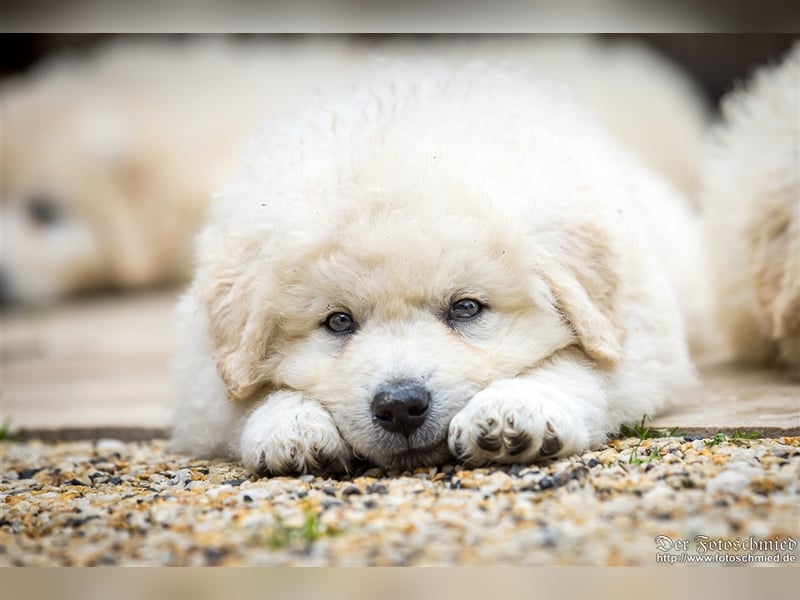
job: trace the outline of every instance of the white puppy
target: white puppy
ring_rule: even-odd
[[[354,89],[335,91],[265,132],[240,174],[213,204],[209,222],[198,241],[196,277],[179,308],[183,349],[177,365],[182,394],[174,425],[174,448],[197,454],[229,454],[257,473],[289,473],[346,469],[354,457],[392,469],[457,460],[472,464],[529,462],[541,457],[568,455],[599,443],[620,426],[654,412],[694,378],[675,289],[705,294],[698,229],[683,198],[629,155],[582,112],[565,91],[512,73],[476,66],[452,70],[434,64],[377,62]]]
[[[733,357],[739,360],[763,363],[782,363],[800,377],[800,43],[796,45],[780,65],[761,69],[745,89],[737,89],[723,100],[724,121],[716,132],[705,173],[705,186],[702,197],[716,282],[719,321],[730,341]]]

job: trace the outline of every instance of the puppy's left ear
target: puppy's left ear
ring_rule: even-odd
[[[620,314],[619,300],[620,282],[618,260],[608,242],[607,235],[598,228],[585,225],[568,230],[565,242],[549,256],[540,257],[538,272],[548,285],[556,306],[575,333],[582,349],[591,358],[612,368],[621,361],[626,334],[624,321]]]

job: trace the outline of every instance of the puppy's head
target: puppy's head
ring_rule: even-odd
[[[382,466],[409,467],[446,461],[449,420],[479,391],[496,380],[522,375],[560,350],[574,344],[605,365],[617,361],[622,337],[612,308],[615,282],[605,280],[604,257],[585,232],[558,236],[554,247],[513,218],[498,211],[489,198],[451,178],[429,175],[423,190],[405,182],[383,187],[353,187],[314,201],[324,187],[297,191],[300,196],[280,202],[253,203],[247,220],[223,221],[201,238],[200,270],[194,286],[208,315],[217,367],[231,401],[259,400],[275,389],[292,389],[325,406],[354,454]],[[558,254],[561,247],[569,247],[575,256],[564,261]]]
[[[242,171],[212,206],[209,223],[199,239],[194,295],[207,320],[215,364],[232,402],[259,402],[275,389],[295,390],[326,408],[355,455],[385,466],[407,467],[446,460],[448,424],[475,394],[495,381],[527,374],[560,350],[574,346],[604,369],[612,370],[622,357],[625,331],[617,297],[623,292],[621,252],[636,228],[627,223],[625,172],[617,151],[555,89],[521,85],[521,80],[478,67],[462,74],[425,68],[406,73],[403,65],[378,66],[376,83],[270,129],[252,149]]]

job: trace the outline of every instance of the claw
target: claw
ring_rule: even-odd
[[[549,457],[555,455],[562,449],[563,445],[560,439],[556,434],[555,431],[548,421],[546,429],[546,433],[539,453],[541,457]]]

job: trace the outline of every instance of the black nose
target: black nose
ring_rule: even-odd
[[[426,418],[430,402],[430,394],[424,386],[416,382],[410,381],[402,381],[388,385],[375,394],[371,407],[375,420],[385,429],[392,432],[402,433],[406,436],[422,425]]]

